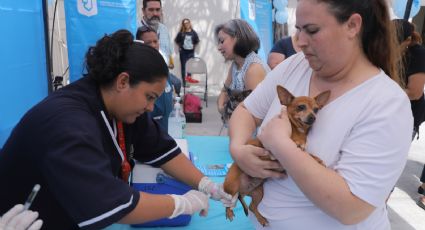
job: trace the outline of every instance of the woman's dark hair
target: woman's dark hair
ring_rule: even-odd
[[[390,20],[389,9],[386,0],[317,0],[318,2],[322,2],[328,4],[330,12],[334,15],[338,22],[343,23],[347,21],[351,15],[358,13],[362,18],[361,43],[364,53],[373,64],[380,68],[396,82],[403,86],[403,82],[400,76],[400,58],[398,58],[397,47],[397,40],[395,30]]]
[[[244,58],[253,51],[257,53],[260,46],[260,41],[257,35],[253,29],[246,21],[239,19],[232,19],[226,23],[216,26],[215,30],[215,34],[216,40],[218,37],[218,33],[221,31],[236,39],[236,42],[233,49],[234,53]]]
[[[112,34],[103,36],[100,40],[97,41],[96,45],[89,48],[86,54],[86,62],[87,76],[95,80],[101,86],[110,86],[120,73],[124,72],[128,73],[130,77],[129,81],[131,86],[135,85],[142,81],[150,83],[159,81],[168,77],[168,68],[162,56],[157,50],[138,41],[133,41],[133,35],[127,30],[118,30]]]
[[[402,19],[395,19],[391,21],[394,23],[397,33],[398,42],[401,43],[406,40],[410,37],[412,41],[413,44],[420,44],[422,43],[422,39],[419,33],[417,31],[416,33],[416,28],[414,24],[409,22],[408,20]]]

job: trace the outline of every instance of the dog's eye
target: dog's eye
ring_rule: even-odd
[[[313,109],[314,113],[316,113],[320,110],[317,108],[315,108]]]
[[[298,111],[302,111],[306,109],[306,106],[304,105],[298,105],[297,108]]]

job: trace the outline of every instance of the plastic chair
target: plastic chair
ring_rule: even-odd
[[[195,57],[188,59],[185,65],[186,73],[194,74],[205,75],[205,79],[195,84],[201,84],[205,81],[205,87],[203,92],[204,96],[203,99],[206,103],[206,107],[208,107],[208,77],[207,68],[206,64],[204,60],[198,57]],[[184,95],[186,92],[186,90],[184,86]]]

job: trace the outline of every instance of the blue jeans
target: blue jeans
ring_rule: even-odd
[[[169,78],[168,78],[171,84],[174,88],[175,92],[176,92],[177,96],[181,96],[180,95],[182,84],[181,80],[174,75],[175,74],[169,73]]]
[[[182,77],[184,85],[185,85],[185,75],[186,77],[185,65],[187,61],[188,60],[193,57],[194,57],[194,50],[188,50],[180,49],[179,54],[180,54],[181,72]],[[190,75],[190,73],[188,73],[186,74]]]

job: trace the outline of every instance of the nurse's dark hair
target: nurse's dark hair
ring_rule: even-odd
[[[89,48],[85,57],[85,67],[87,71],[85,75],[93,79],[101,86],[110,86],[120,73],[125,72],[130,76],[129,81],[131,86],[135,85],[142,81],[144,82],[153,83],[161,80],[167,78],[168,74],[168,68],[162,56],[157,50],[138,41],[134,41],[133,35],[127,30],[119,30],[110,35],[106,35],[97,41],[96,45]]]
[[[215,36],[218,42],[218,33],[221,31],[236,39],[236,42],[233,49],[234,53],[244,58],[253,51],[257,53],[260,46],[260,42],[259,38],[252,27],[245,21],[241,19],[233,19],[225,23],[220,24],[215,27]]]
[[[403,86],[404,84],[400,76],[400,71],[401,61],[397,52],[398,48],[397,41],[396,32],[390,18],[388,5],[386,0],[317,0],[318,2],[322,2],[328,4],[330,12],[334,15],[338,22],[343,23],[347,21],[350,17],[352,15],[356,13],[362,17],[362,30],[360,36],[362,49],[370,61],[375,65],[380,68],[396,82]]]

